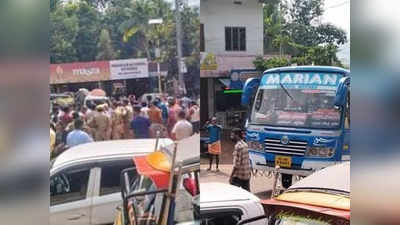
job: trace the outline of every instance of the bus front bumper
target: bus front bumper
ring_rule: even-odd
[[[289,174],[297,176],[307,176],[315,172],[316,171],[335,164],[339,163],[340,162],[332,161],[324,161],[308,160],[304,160],[301,167],[300,166],[292,168],[285,168],[281,167],[278,172],[285,174]],[[275,165],[276,164],[267,162],[265,163],[261,163],[257,162],[253,168],[254,169],[258,169],[266,171],[271,172],[275,171]]]

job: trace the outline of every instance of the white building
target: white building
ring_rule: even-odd
[[[266,0],[200,0],[200,36],[201,70],[200,74],[201,82],[201,92],[202,122],[207,121],[211,116],[216,116],[220,123],[229,129],[232,115],[240,113],[245,115],[245,111],[240,107],[240,98],[241,94],[229,93],[225,89],[239,89],[246,77],[253,76],[256,74],[253,62],[256,57],[264,54],[263,43],[263,2]]]
[[[219,55],[263,55],[263,14],[262,3],[258,0],[201,0],[200,9],[200,21],[204,37],[204,48],[201,49],[202,52],[207,52]]]

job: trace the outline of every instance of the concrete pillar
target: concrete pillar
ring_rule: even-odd
[[[208,94],[207,92],[208,98],[208,113],[209,111],[208,117],[210,118],[215,115],[215,85],[214,83],[215,79],[211,78],[206,80],[208,80]]]

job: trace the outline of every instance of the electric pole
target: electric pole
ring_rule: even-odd
[[[181,0],[175,0],[175,7],[176,27],[177,47],[178,76],[179,86],[180,89],[179,92],[183,91],[183,94],[186,94],[186,91],[184,79],[182,71],[182,43],[181,21],[180,8],[181,4]]]

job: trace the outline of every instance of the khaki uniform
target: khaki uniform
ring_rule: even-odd
[[[134,135],[133,136],[133,132],[130,128],[131,124],[130,124],[133,119],[133,109],[131,105],[128,105],[124,107],[126,111],[126,114],[124,118],[124,138],[127,139],[132,139]]]
[[[108,118],[109,122],[108,127],[109,127],[107,131],[106,138],[107,136],[107,140],[111,140],[112,138],[112,116],[113,112],[114,111],[110,110],[106,112],[105,113]]]
[[[94,130],[94,137],[95,141],[97,141],[108,140],[107,135],[108,130],[112,128],[109,127],[110,122],[109,121],[109,117],[103,112],[98,112],[94,117],[91,123],[92,126],[91,126]]]
[[[126,111],[124,107],[118,107],[112,112],[111,116],[112,124],[112,135],[111,135],[113,140],[122,139],[124,136],[124,118],[126,115]]]

